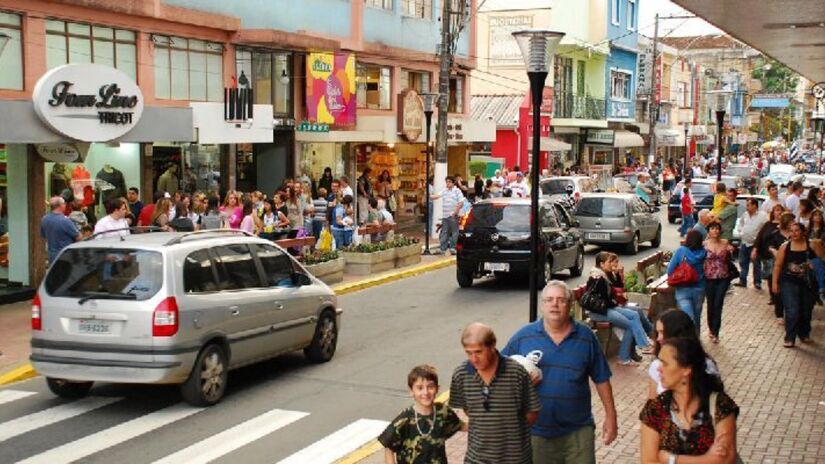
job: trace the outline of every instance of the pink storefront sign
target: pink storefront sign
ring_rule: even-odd
[[[350,53],[310,53],[307,60],[307,90],[306,94],[307,120],[313,123],[327,124],[334,128],[350,128],[356,126],[356,93],[355,70],[355,55]]]

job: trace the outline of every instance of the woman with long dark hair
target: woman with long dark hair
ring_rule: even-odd
[[[781,245],[776,255],[774,270],[772,277],[772,286],[774,293],[781,294],[784,307],[785,335],[783,346],[787,348],[793,348],[797,337],[804,343],[810,343],[812,311],[816,297],[816,284],[810,273],[813,268],[811,261],[815,255],[807,238],[805,226],[797,222],[790,224],[790,240]]]
[[[683,262],[687,262],[696,272],[698,277],[695,282],[677,287],[675,291],[675,295],[678,308],[688,314],[693,320],[698,331],[700,327],[702,308],[705,295],[704,263],[707,253],[703,246],[703,239],[701,233],[696,230],[690,230],[687,234],[683,245],[675,251],[667,268],[667,275],[671,276],[679,265]]]
[[[727,240],[721,238],[721,224],[716,221],[708,225],[708,235],[705,243],[706,257],[703,265],[706,282],[707,309],[709,336],[713,343],[719,343],[719,332],[721,328],[722,314],[726,293],[730,285],[730,275],[729,271],[732,260],[732,254],[733,248]]]
[[[666,390],[654,399],[649,399],[640,414],[641,426],[641,456],[643,464],[694,462],[735,463],[737,455],[736,422],[740,407],[725,393],[723,383],[718,375],[708,373],[707,364],[708,357],[697,338],[670,338],[665,340],[658,357],[661,363],[659,370],[662,385]],[[681,456],[693,456],[695,460],[689,461]]]
[[[332,172],[330,167],[326,167],[323,172],[322,176],[318,182],[318,189],[323,188],[328,192],[332,192],[332,187],[333,177]]]

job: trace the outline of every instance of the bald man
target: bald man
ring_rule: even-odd
[[[452,376],[449,405],[453,408],[464,410],[469,418],[468,448],[464,463],[473,464],[530,464],[532,455],[530,437],[530,426],[536,421],[541,405],[528,373],[518,362],[502,356],[496,348],[496,336],[488,325],[476,322],[467,326],[462,333],[461,341],[468,360],[457,367]]]
[[[65,216],[65,212],[66,204],[64,199],[58,195],[50,199],[50,204],[51,212],[42,217],[40,230],[41,236],[47,241],[48,253],[48,261],[50,265],[65,247],[79,240],[81,236],[77,228],[71,220]]]

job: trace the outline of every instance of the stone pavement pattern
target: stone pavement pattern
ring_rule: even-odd
[[[726,299],[719,345],[713,345],[708,341],[706,325],[702,327],[702,343],[720,367],[726,390],[740,406],[738,425],[738,446],[743,462],[771,464],[799,463],[806,464],[825,463],[825,306],[815,306],[812,337],[815,342],[807,345],[798,343],[794,350],[781,347],[785,328],[774,324],[773,307],[768,304],[766,291],[733,287]],[[619,421],[619,436],[613,444],[605,447],[601,441],[601,428],[604,412],[593,388],[593,409],[596,420],[597,459],[599,463],[639,463],[639,413],[646,399],[649,358],[640,366],[633,367],[619,366],[614,356],[611,360],[612,382]],[[467,443],[466,434],[460,433],[447,442],[449,463],[462,463]],[[383,464],[383,451],[363,460],[362,464]],[[703,314],[703,325],[708,322]]]

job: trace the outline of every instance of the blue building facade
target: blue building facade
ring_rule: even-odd
[[[607,34],[610,41],[610,55],[607,61],[605,80],[606,78],[607,120],[612,121],[625,121],[630,122],[635,120],[636,100],[636,91],[638,83],[638,27],[639,9],[641,0],[608,0]]]

